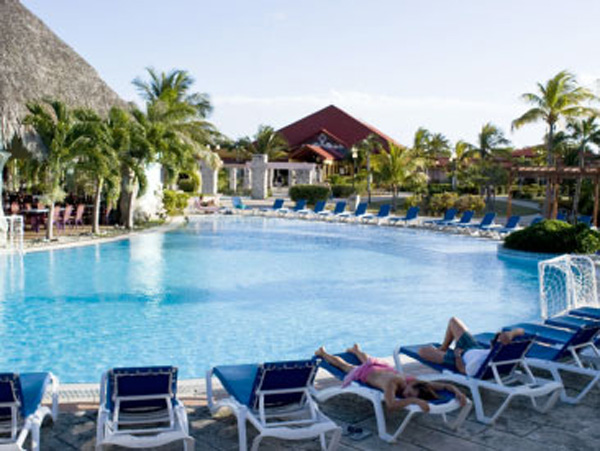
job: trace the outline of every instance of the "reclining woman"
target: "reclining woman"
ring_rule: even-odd
[[[455,395],[461,406],[465,405],[466,399],[463,393],[453,385],[444,383],[419,381],[415,377],[403,375],[390,365],[373,358],[362,351],[357,343],[346,351],[353,354],[360,360],[361,365],[352,365],[340,357],[330,354],[322,347],[315,351],[315,355],[322,358],[327,362],[346,373],[343,383],[344,387],[356,380],[383,391],[386,405],[390,410],[401,409],[411,404],[417,405],[425,412],[430,411],[428,402],[439,398],[435,390],[447,390]]]
[[[483,346],[478,343],[462,321],[456,317],[452,317],[449,321],[444,340],[440,347],[430,346],[419,349],[420,358],[439,364],[443,364],[463,374],[470,376],[474,376],[478,371],[490,353],[490,349]],[[495,335],[491,343],[498,341],[503,344],[508,344],[515,338],[525,334],[524,329],[517,328],[512,330],[499,332]],[[454,341],[455,344],[454,348],[449,348]]]

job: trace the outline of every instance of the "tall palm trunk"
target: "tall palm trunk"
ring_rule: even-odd
[[[98,177],[96,185],[96,189],[94,201],[94,206],[92,222],[93,227],[92,232],[94,234],[100,234],[99,220],[100,216],[101,196],[104,180],[102,177]]]
[[[121,183],[121,196],[119,202],[120,224],[128,229],[133,229],[134,225],[134,218],[135,200],[138,191],[137,182],[135,175],[129,168],[124,168],[122,172]]]
[[[392,205],[393,211],[396,211],[397,209],[397,202],[398,190],[398,186],[394,184],[393,186],[392,184],[392,192],[393,196],[392,201]]]
[[[52,240],[53,238],[54,215],[55,208],[55,203],[53,200],[50,204],[49,209],[47,221],[46,239],[48,240]]]
[[[574,196],[573,201],[573,206],[572,208],[573,216],[577,221],[578,213],[578,206],[581,193],[582,182],[582,178],[578,177],[576,181],[576,187]],[[584,167],[585,162],[584,161],[585,156],[584,153],[584,146],[582,145],[579,150],[579,167],[581,172]]]
[[[546,181],[546,194],[544,202],[544,213],[546,217],[550,219],[552,215],[552,207],[554,196],[554,192],[551,180],[547,178]],[[549,128],[547,148],[547,164],[549,168],[553,166],[554,162],[553,155],[553,146],[554,124],[549,124]]]

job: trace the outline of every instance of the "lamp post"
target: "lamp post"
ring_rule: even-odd
[[[356,148],[357,147],[352,147],[351,152],[353,163],[353,175],[352,182],[353,190],[355,187],[355,183],[357,168],[357,162],[358,152]]]

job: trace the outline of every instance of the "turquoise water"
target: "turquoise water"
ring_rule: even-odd
[[[182,378],[202,377],[210,365],[308,357],[321,344],[337,352],[357,341],[372,355],[389,356],[396,345],[441,339],[449,316],[461,316],[475,331],[493,330],[513,322],[538,318],[539,313],[536,263],[497,257],[495,242],[418,230],[229,216],[201,218],[181,229],[167,233],[149,233],[109,244],[28,254],[23,257],[2,257],[0,317],[0,371],[52,370],[65,382],[96,382],[104,370],[113,366],[177,364]]]

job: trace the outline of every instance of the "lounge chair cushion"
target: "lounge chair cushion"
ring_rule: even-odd
[[[51,375],[45,371],[40,373],[20,373],[22,374],[6,373],[0,374],[0,403],[11,403],[17,401],[21,401],[20,412],[21,416],[25,418],[34,413],[35,413],[41,403],[44,393],[46,385],[49,381]],[[10,411],[6,408],[0,409],[0,416],[10,416]]]
[[[214,374],[220,381],[227,392],[239,402],[244,405],[250,406],[254,387],[254,382],[259,369],[259,364],[247,364],[243,365],[228,365],[218,366],[214,368]]]

